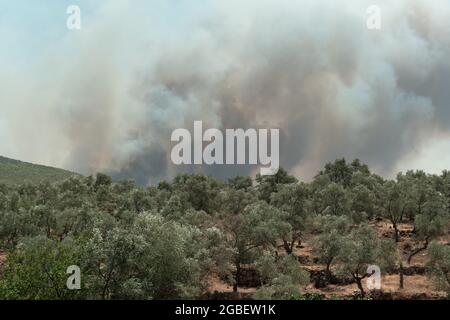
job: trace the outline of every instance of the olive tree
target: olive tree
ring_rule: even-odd
[[[220,202],[220,208],[219,212],[225,215],[236,215],[242,213],[245,208],[249,205],[258,201],[257,194],[255,190],[242,188],[237,189],[231,186],[228,186],[221,191],[218,197],[218,201]]]
[[[369,218],[373,217],[375,209],[376,197],[374,193],[370,189],[363,185],[357,185],[352,188],[350,192],[351,204],[351,216],[352,220],[356,223],[361,223]]]
[[[283,212],[283,220],[290,224],[289,232],[282,235],[283,247],[287,254],[292,254],[295,244],[297,243],[301,244],[302,233],[306,231],[311,222],[311,218],[309,214],[309,191],[305,183],[299,183],[295,184],[287,184],[280,187],[277,193],[272,193],[271,200],[271,204]]]
[[[171,299],[178,298],[190,298],[199,296],[201,292],[201,272],[206,269],[205,265],[209,262],[207,253],[203,249],[200,231],[195,228],[184,226],[153,213],[142,213],[129,229],[115,228],[106,232],[96,228],[87,246],[87,257],[86,261],[88,271],[87,278],[90,285],[89,289],[93,298],[108,299],[139,298]]]
[[[430,196],[434,191],[429,178],[425,172],[421,171],[407,171],[406,174],[399,173],[397,176],[397,180],[404,197],[407,204],[407,208],[406,212],[407,216],[410,220],[414,219],[416,215],[422,214],[424,207]]]
[[[442,194],[445,198],[446,200],[447,214],[450,215],[450,171],[448,170],[444,170],[440,176],[434,176],[434,183],[436,190]]]
[[[420,214],[416,214],[414,223],[415,229],[415,238],[422,244],[408,255],[408,263],[411,263],[412,258],[419,253],[427,249],[431,241],[444,233],[448,223],[448,217],[446,213],[446,200],[439,192],[435,191],[428,196],[428,199],[423,206]]]
[[[385,240],[380,240],[374,230],[367,225],[362,225],[350,231],[352,232],[342,239],[340,252],[338,258],[339,272],[343,274],[348,274],[355,280],[362,297],[366,296],[362,283],[363,279],[373,276],[367,272],[369,265],[377,265],[386,269],[394,268],[395,263],[394,257],[395,249],[395,243]]]
[[[349,186],[350,184],[353,172],[352,167],[348,165],[345,159],[339,159],[332,163],[326,163],[324,170],[319,173],[319,175],[327,175],[331,181],[335,183],[340,185],[345,188]]]
[[[280,185],[296,183],[297,179],[286,172],[283,168],[279,168],[276,174],[272,175],[263,175],[257,174],[256,179],[257,184],[257,188],[259,195],[259,199],[265,201],[269,204],[271,197],[272,193],[277,192]]]
[[[269,250],[275,248],[277,240],[282,235],[290,231],[290,225],[280,219],[282,212],[263,201],[259,201],[246,207],[241,214],[227,216],[222,223],[224,232],[227,236],[227,244],[233,252],[232,259],[232,263],[234,266],[234,272],[233,291],[237,293],[238,287],[237,281],[240,275],[242,263],[253,263],[264,250]]]
[[[395,242],[399,242],[399,233],[398,224],[402,221],[405,214],[407,208],[408,202],[402,191],[402,187],[397,183],[393,181],[389,181],[384,184],[382,192],[381,200],[382,204],[382,215],[390,221],[394,230],[394,238]]]
[[[302,268],[297,259],[291,255],[287,255],[279,259],[268,255],[264,255],[256,262],[256,266],[261,278],[262,284],[257,290],[253,298],[260,299],[287,299],[298,296],[301,292],[300,287],[308,284],[310,279],[308,272]]]
[[[321,212],[322,214],[339,215],[350,214],[351,200],[347,191],[344,187],[334,182],[332,182],[320,191],[320,195],[323,207],[326,208]]]
[[[66,285],[69,276],[66,272],[68,267],[74,265],[81,265],[83,258],[82,251],[83,243],[72,239],[67,239],[61,242],[49,239],[43,236],[39,236],[31,238],[23,239],[14,251],[8,254],[5,265],[2,271],[2,275],[0,279],[0,299],[38,300],[75,299],[84,297],[84,290],[69,290]]]
[[[437,288],[445,290],[450,298],[450,246],[434,242],[430,244],[428,251],[429,260],[427,264],[428,271],[430,275],[434,280],[437,286]]]
[[[202,210],[208,213],[214,212],[217,208],[217,195],[222,187],[222,183],[211,177],[203,175],[197,174],[190,175],[186,174],[181,174],[176,176],[172,184],[172,188],[186,194],[187,200],[192,207],[197,210]]]
[[[7,200],[6,209],[0,210],[0,240],[5,247],[9,248],[13,247],[24,237],[35,236],[39,234],[39,230],[38,223],[32,209],[22,207],[21,203],[21,199],[18,193],[13,192]]]
[[[344,236],[349,232],[350,222],[346,216],[326,216],[321,219],[322,226],[321,229],[321,233],[315,240],[313,247],[313,249],[320,262],[325,264],[328,277],[331,277],[331,266],[340,255],[340,251],[343,245]]]

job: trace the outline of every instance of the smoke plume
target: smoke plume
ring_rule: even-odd
[[[181,172],[203,172],[220,177],[227,177],[255,172],[252,166],[173,166],[170,161],[171,133],[176,128],[191,129],[195,120],[202,120],[205,126],[217,128],[280,128],[280,165],[306,179],[311,178],[324,163],[340,157],[359,158],[381,174],[389,176],[399,169],[403,169],[430,144],[450,138],[450,3],[446,0],[419,0],[377,1],[381,9],[382,30],[368,30],[366,26],[366,9],[373,1],[281,0],[224,1],[199,2],[131,1],[102,1],[92,14],[83,18],[81,31],[66,31],[57,42],[45,47],[31,62],[4,61],[0,70],[0,121],[1,153],[25,160],[63,167],[86,174],[102,171],[119,178],[131,178],[142,184],[153,183]],[[8,45],[8,38],[1,43],[4,50]]]

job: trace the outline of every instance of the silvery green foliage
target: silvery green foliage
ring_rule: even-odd
[[[221,191],[218,196],[218,200],[221,204],[220,206],[219,213],[223,215],[236,215],[240,213],[249,205],[257,201],[257,194],[253,188],[249,188],[248,190],[242,188],[240,189],[236,189],[232,186],[228,186],[228,187]]]
[[[95,298],[109,299],[120,298],[164,298],[175,297],[186,298],[198,296],[201,290],[200,279],[203,270],[207,270],[209,261],[209,253],[206,248],[203,248],[198,238],[201,237],[201,231],[193,227],[184,227],[159,215],[151,213],[143,213],[136,220],[131,229],[125,230],[118,228],[104,232],[98,229],[94,230],[92,237],[88,243],[89,269],[96,272],[89,273],[89,281],[92,285],[90,289]]]
[[[365,221],[370,217],[374,217],[375,213],[376,196],[369,188],[363,185],[357,185],[352,188],[350,193],[351,201],[351,219],[356,223],[361,223]]]
[[[83,258],[82,242],[69,238],[59,241],[49,239],[44,236],[35,236],[37,237],[22,238],[15,250],[8,255],[6,263],[2,268],[2,275],[0,283],[0,299],[27,299],[31,300],[40,299],[52,300],[57,299],[77,299],[83,297],[83,292],[70,290],[66,286],[67,275],[66,271],[68,266],[80,263]]]
[[[351,200],[347,191],[344,187],[334,182],[330,182],[325,188],[320,191],[320,197],[322,204],[323,209],[320,214],[331,215],[340,215],[349,214],[351,209]]]
[[[428,241],[442,234],[445,230],[445,228],[448,224],[448,217],[446,209],[446,205],[444,197],[436,191],[432,191],[428,196],[427,200],[424,204],[422,209],[420,213],[416,214],[415,219],[415,225],[417,233],[417,236],[419,239]]]
[[[337,257],[339,257],[341,249],[343,245],[344,237],[348,234],[350,227],[350,221],[348,217],[344,216],[325,216],[320,219],[321,227],[320,234],[315,241],[313,248],[320,262],[326,264],[326,271],[331,275],[331,265],[336,262]]]
[[[208,213],[212,213],[218,209],[217,195],[222,187],[222,183],[215,179],[208,176],[197,174],[190,175],[186,174],[181,174],[176,176],[172,185],[173,189],[183,193],[186,198],[188,204],[195,210],[202,210]]]
[[[352,277],[356,282],[363,297],[365,292],[362,286],[362,280],[372,275],[367,274],[367,269],[369,265],[376,265],[380,266],[382,271],[386,271],[392,269],[395,265],[395,244],[391,241],[379,239],[375,231],[367,225],[363,224],[353,229],[350,233],[342,238],[341,246],[339,254],[337,258],[338,264],[338,273],[342,275],[347,275]]]
[[[396,257],[392,242],[380,240],[374,229],[363,223],[381,215],[396,222],[414,223],[414,245],[409,254],[425,251],[429,243],[443,234],[448,226],[450,202],[449,174],[445,172],[440,176],[430,176],[418,171],[399,175],[395,181],[383,180],[358,162],[349,164],[340,161],[330,165],[310,183],[299,182],[283,170],[270,177],[258,177],[255,186],[249,177],[238,177],[224,183],[202,175],[180,175],[172,182],[162,182],[155,186],[140,188],[130,181],[113,182],[108,176],[100,174],[95,177],[73,177],[57,183],[24,184],[13,186],[0,185],[0,251],[8,254],[0,277],[1,297],[24,299],[62,298],[119,299],[183,298],[202,298],[210,279],[218,276],[234,284],[237,291],[236,280],[241,269],[257,266],[264,280],[256,296],[278,298],[296,295],[303,279],[301,266],[283,257],[285,251],[296,257],[296,245],[305,238],[313,245],[314,253],[330,272],[345,274],[361,283],[369,264],[380,265],[384,273]],[[428,249],[431,256],[430,273],[441,285],[445,275],[440,267],[447,256],[433,246]],[[67,267],[71,265],[79,265],[83,281],[81,290],[66,294]],[[47,287],[49,273],[56,279],[55,286]],[[57,253],[64,248],[68,255]],[[30,285],[34,290],[24,290]]]
[[[414,220],[416,215],[423,213],[424,206],[430,197],[437,191],[440,193],[436,187],[432,176],[426,174],[425,172],[419,170],[417,171],[408,171],[404,174],[400,172],[397,176],[397,183],[402,200],[404,203],[407,218]]]
[[[291,297],[300,295],[301,291],[301,287],[307,285],[309,282],[309,273],[303,269],[296,258],[291,255],[287,255],[278,259],[272,256],[265,255],[256,261],[256,266],[262,280],[262,285],[254,295],[254,298],[259,299],[288,299]]]
[[[279,187],[285,184],[290,184],[298,182],[296,178],[290,175],[282,168],[280,168],[275,175],[263,175],[257,174],[256,180],[257,184],[257,188],[260,200],[266,201],[268,203],[270,202],[270,198],[273,193],[278,191]]]
[[[293,183],[280,185],[277,192],[272,194],[270,203],[281,211],[282,219],[290,225],[289,231],[287,228],[286,233],[282,234],[281,237],[285,251],[289,254],[293,254],[294,247],[297,243],[301,243],[302,236],[310,227],[313,219],[311,214],[309,196],[309,189],[305,183]]]
[[[263,201],[259,201],[249,205],[240,214],[228,216],[223,222],[224,233],[227,234],[226,240],[227,246],[231,252],[233,252],[231,259],[233,266],[233,275],[234,291],[237,291],[237,280],[242,264],[252,263],[265,251],[274,251],[276,248],[277,240],[283,235],[291,231],[291,226],[281,218],[282,212]]]
[[[394,181],[389,181],[384,184],[383,190],[381,194],[382,204],[382,208],[381,215],[390,221],[394,229],[394,238],[397,243],[399,240],[399,235],[398,224],[402,222],[402,221],[406,215],[408,209],[409,201],[407,197],[406,192],[401,184]]]
[[[433,242],[430,246],[428,250],[428,255],[429,259],[427,265],[429,275],[430,275],[435,282],[438,288],[447,292],[447,293],[450,298],[450,246],[437,243]]]

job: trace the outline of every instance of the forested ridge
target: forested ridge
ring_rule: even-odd
[[[32,183],[49,182],[54,182],[66,179],[77,174],[61,169],[24,162],[7,158],[0,156],[0,184],[16,185],[21,184],[27,181]]]
[[[282,169],[274,176],[236,177],[225,182],[200,174],[179,174],[173,181],[143,188],[130,181],[114,181],[104,173],[89,177],[73,176],[62,181],[18,184],[0,184],[0,299],[145,299],[212,298],[221,291],[211,286],[211,282],[219,282],[228,287],[231,295],[239,298],[241,293],[254,298],[275,299],[322,299],[330,296],[311,292],[307,287],[326,288],[331,285],[351,283],[356,287],[354,298],[377,298],[363,283],[373,275],[366,273],[369,265],[379,266],[383,275],[396,275],[399,287],[406,287],[407,268],[419,259],[425,259],[423,267],[426,277],[436,290],[450,295],[450,257],[449,234],[450,210],[450,172],[445,171],[440,175],[431,175],[421,171],[400,172],[394,180],[385,179],[371,172],[367,166],[358,160],[349,163],[342,159],[326,165],[310,183],[299,181]],[[77,265],[81,270],[81,290],[70,290],[66,287],[67,267]],[[310,254],[307,258],[318,267],[313,270],[299,251],[307,242]],[[248,274],[252,275],[251,292],[243,291]],[[374,227],[378,222],[388,225],[388,232],[381,233]]]

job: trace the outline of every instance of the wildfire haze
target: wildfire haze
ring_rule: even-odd
[[[53,2],[45,7],[40,2],[28,1],[0,2],[0,155],[60,167],[85,174],[103,171],[118,177],[133,178],[141,185],[172,177],[179,172],[197,170],[220,177],[227,177],[254,172],[254,168],[247,166],[174,166],[170,160],[171,132],[178,128],[190,127],[194,121],[203,121],[205,128],[280,128],[280,166],[308,180],[325,162],[341,157],[362,159],[382,175],[389,176],[398,171],[419,167],[430,172],[439,172],[450,160],[450,6],[449,0],[347,1],[308,0],[300,1],[275,0],[225,1],[107,1],[77,1],[81,14],[81,29],[68,31],[66,25],[68,1]],[[368,30],[366,8],[374,4],[381,8],[381,30]]]

